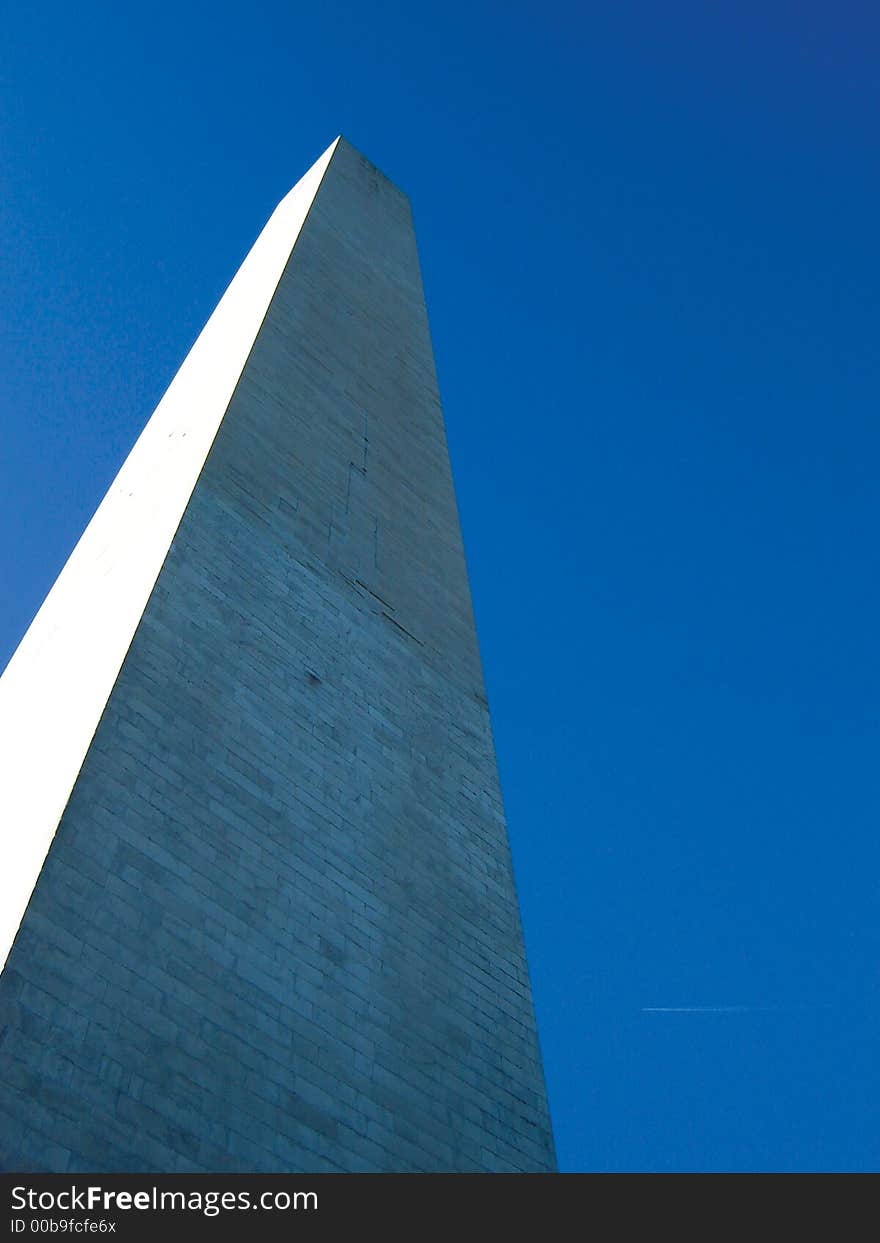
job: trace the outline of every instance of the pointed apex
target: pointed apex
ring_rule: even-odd
[[[343,134],[339,134],[333,143],[324,154],[329,159],[338,154],[337,164],[343,157],[354,158],[393,188],[395,192],[403,197],[409,203],[408,194],[372,160],[367,156]]]
[[[331,159],[338,145],[344,141],[343,137],[340,133],[331,143],[322,154],[318,162]]]
[[[285,197],[281,201],[279,208],[293,196],[302,197],[308,195],[311,199],[317,191],[329,164],[341,140],[339,135],[324,151],[301,178],[295,184]]]

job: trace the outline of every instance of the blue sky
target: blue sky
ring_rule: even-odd
[[[340,130],[412,197],[501,769],[561,1168],[568,1170],[877,1169],[879,1162],[880,781],[878,303],[880,268],[878,10],[865,3],[604,0],[600,3],[252,4],[58,4],[8,6],[2,44],[0,340],[0,664],[5,664],[111,479],[274,204]]]

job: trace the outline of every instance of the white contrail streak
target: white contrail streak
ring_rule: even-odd
[[[780,1009],[779,1007],[740,1005],[730,1006],[647,1007],[642,1008],[642,1013],[737,1013],[760,1012],[770,1012]]]

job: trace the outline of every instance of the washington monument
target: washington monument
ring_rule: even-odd
[[[14,1171],[552,1171],[556,1165],[489,717],[408,199],[349,144],[338,138],[274,211],[148,423],[0,680],[0,827],[3,837],[0,949],[0,1165]]]

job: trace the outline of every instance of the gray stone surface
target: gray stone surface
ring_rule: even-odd
[[[206,1171],[546,1171],[554,1168],[552,1140],[491,734],[408,201],[344,141],[337,148],[168,555],[86,758],[0,982],[2,1162],[8,1169]]]

